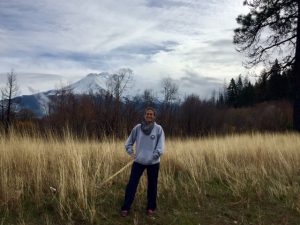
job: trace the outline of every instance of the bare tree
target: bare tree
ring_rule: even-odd
[[[145,106],[154,106],[155,97],[152,89],[145,89],[142,95],[143,103],[144,101]]]
[[[1,99],[0,103],[1,111],[1,123],[4,124],[5,112],[5,108],[4,93],[2,87],[0,91],[1,91]]]
[[[71,88],[69,88],[69,86],[62,84],[60,84],[60,86],[56,91],[55,89],[54,95],[50,96],[50,100],[49,100],[47,108],[48,108],[48,113],[54,115],[52,114],[57,114],[59,117],[61,122],[63,122],[67,123],[68,113],[67,111],[73,103],[74,95]]]
[[[108,78],[106,83],[107,87],[109,93],[115,97],[117,101],[120,101],[120,99],[122,95],[127,88],[129,88],[129,84],[132,82],[133,78],[133,72],[131,69],[127,68],[121,68],[123,69],[119,69],[116,73],[111,74]]]
[[[178,92],[179,88],[177,84],[174,81],[174,80],[169,77],[167,78],[162,79],[162,84],[161,82],[162,88],[163,98],[164,98],[162,106],[160,108],[159,118],[158,118],[163,126],[166,127],[166,132],[173,136],[175,129],[174,121],[176,120],[176,112],[177,108],[176,104],[175,104],[178,99]]]
[[[174,101],[178,99],[178,92],[179,88],[177,84],[169,77],[167,78],[162,79],[162,88],[163,88],[162,92],[164,96],[164,103],[169,104],[170,104]]]
[[[17,82],[17,78],[16,73],[12,70],[11,72],[7,74],[7,82],[5,87],[1,90],[2,98],[3,98],[1,106],[2,111],[3,115],[2,115],[5,127],[5,130],[8,131],[9,125],[10,127],[12,116],[13,111],[14,113],[14,109],[15,103],[13,99],[17,96],[19,88],[18,87]]]
[[[110,99],[113,107],[112,115],[112,121],[110,124],[111,130],[115,132],[114,135],[119,135],[123,132],[122,127],[124,130],[124,121],[123,123],[124,118],[121,115],[121,98],[125,90],[129,88],[129,86],[133,79],[133,73],[131,69],[126,68],[122,68],[117,71],[117,72],[112,74],[108,77],[106,85],[107,85],[107,89],[109,94],[113,98],[108,98],[106,99]]]

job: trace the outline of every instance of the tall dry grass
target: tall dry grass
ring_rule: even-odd
[[[17,136],[12,134],[8,137],[0,137],[0,207],[3,216],[13,211],[20,214],[25,211],[27,207],[44,208],[65,218],[70,220],[75,216],[93,222],[101,210],[116,210],[123,198],[123,193],[129,174],[130,167],[106,184],[101,186],[102,182],[126,165],[130,160],[124,150],[123,141],[108,139],[100,142],[93,140],[77,140],[68,135],[61,141],[51,136],[47,140],[40,138],[34,138],[27,136]],[[166,152],[162,158],[159,182],[159,200],[184,197],[200,203],[213,186],[223,187],[234,196],[241,199],[241,201],[253,198],[260,200],[276,198],[290,199],[295,208],[300,209],[300,199],[295,199],[300,194],[300,134],[254,134],[182,140],[176,139],[166,141]],[[147,186],[143,177],[137,194],[142,196]],[[105,213],[99,217],[105,217]],[[137,200],[138,204],[143,204]]]

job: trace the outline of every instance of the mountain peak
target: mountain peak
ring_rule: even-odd
[[[100,74],[94,73],[90,73],[85,77],[98,77],[99,75]]]
[[[86,77],[93,78],[100,78],[101,77],[106,78],[110,75],[108,74],[110,73],[104,72],[100,73],[90,73],[86,75]]]
[[[86,76],[78,81],[70,85],[69,86],[70,90],[71,88],[73,92],[75,94],[82,94],[95,93],[102,92],[105,90],[107,78],[109,74],[104,72],[102,73],[96,74],[98,73],[91,73]]]

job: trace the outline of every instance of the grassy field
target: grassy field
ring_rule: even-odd
[[[243,224],[267,225],[276,224],[300,225],[300,134],[255,134],[182,140],[176,139],[166,141],[166,152],[161,161],[161,168],[159,178],[158,210],[154,219],[145,217],[146,193],[146,178],[144,173],[129,217],[123,219],[119,215],[119,210],[123,200],[125,186],[129,177],[130,167],[125,170],[105,184],[102,183],[130,162],[130,158],[126,155],[122,141],[110,139],[100,142],[88,140],[84,141],[75,139],[69,136],[62,140],[50,138],[46,141],[40,138],[20,137],[13,136],[0,138],[0,224],[136,224],[155,224],[168,225],[177,224],[181,225],[190,224],[212,225]]]

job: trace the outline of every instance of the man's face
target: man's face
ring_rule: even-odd
[[[154,121],[155,120],[155,116],[153,111],[151,110],[147,110],[144,115],[144,118],[147,123],[150,123]]]

